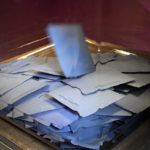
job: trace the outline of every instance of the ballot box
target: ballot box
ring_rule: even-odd
[[[99,43],[90,39],[86,39],[96,70],[95,72],[75,78],[65,78],[62,74],[61,69],[55,56],[54,49],[54,44],[49,44],[29,52],[7,60],[1,63],[0,68],[1,69],[0,74],[1,85],[0,94],[0,117],[35,137],[48,144],[53,149],[97,149],[101,148],[106,144],[111,143],[116,144],[124,136],[129,134],[148,117],[150,112],[149,108],[150,104],[149,98],[150,94],[150,63],[148,55],[139,56],[138,51],[109,43]]]

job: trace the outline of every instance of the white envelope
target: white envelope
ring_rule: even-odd
[[[87,94],[93,93],[94,92],[98,90],[102,90],[110,88],[114,86],[129,82],[134,80],[135,79],[131,77],[118,71],[114,69],[109,68],[109,67],[98,64],[98,65],[95,72],[91,73],[79,78],[71,80],[64,80],[64,82],[73,87],[77,87],[77,88],[81,89],[82,93]]]
[[[110,61],[115,60],[117,55],[114,53],[105,53],[101,54],[101,53],[96,55],[100,56],[99,57],[99,61],[102,63],[106,63]]]
[[[99,55],[96,53],[91,53],[91,56],[94,64],[97,64],[99,60]]]
[[[12,118],[16,118],[22,116],[24,116],[24,113],[20,110],[14,108],[11,112],[10,112],[5,116]]]
[[[142,58],[135,55],[130,55],[126,56],[118,56],[116,59],[116,61],[113,61],[106,64],[105,65],[111,68],[114,68],[122,72],[150,72],[150,61]]]
[[[29,60],[29,65],[26,66],[21,68],[14,71],[13,72],[13,73],[17,73],[31,71],[41,72],[50,74],[55,75],[63,75],[62,71],[61,70],[60,66],[56,58],[57,57],[47,58],[47,60],[44,56],[44,58],[41,62],[41,58],[40,58],[37,57],[34,61],[33,59],[31,63]],[[38,60],[39,59],[39,62]]]
[[[114,104],[112,104],[102,109],[99,109],[96,113],[96,115],[113,116],[131,116],[132,114],[130,112],[126,111],[123,109]]]
[[[130,83],[127,85],[131,85],[131,86],[139,88],[146,85],[150,83],[150,74],[131,74],[129,75],[135,79],[135,82]]]
[[[18,65],[17,63],[15,67],[17,68],[12,68],[14,69],[10,72],[12,73],[18,73],[26,71],[26,70],[32,66],[37,66],[47,63],[47,61],[48,57],[37,57],[33,56],[23,59],[19,60]],[[26,65],[21,65],[24,64]]]
[[[40,89],[45,86],[46,86],[46,83],[42,81],[38,81],[31,79],[27,81],[13,89],[5,94],[1,97],[2,100],[9,104],[12,104],[16,102],[20,99]]]
[[[0,67],[0,71],[4,73],[11,73],[15,70],[17,70],[29,64],[27,63],[29,62],[25,62],[24,60],[14,60],[14,61],[7,63],[1,64]]]
[[[45,65],[37,66],[35,67],[31,69],[31,70],[39,72],[48,73],[49,74],[56,75],[63,76],[63,74],[60,68],[59,70],[56,66],[56,69],[55,67],[53,68],[48,64],[43,64]]]
[[[57,102],[53,100],[53,98],[48,97],[44,94],[46,93],[42,93],[40,94],[39,94],[23,102],[17,106],[15,108],[22,111],[24,113],[30,115],[42,112],[56,109],[64,107],[62,105]],[[34,106],[36,107],[33,107]]]
[[[34,118],[31,116],[26,115],[24,116],[19,118],[19,120],[21,120],[27,122],[33,123],[34,122]]]
[[[0,73],[0,95],[5,94],[3,93],[7,92],[12,89],[19,85],[25,81],[31,78],[30,76],[19,75],[15,74],[17,75],[11,74]]]
[[[79,90],[66,85],[62,87],[57,89],[50,92],[49,91],[49,95],[53,97],[61,103],[65,105],[71,109],[78,112],[82,117],[84,117],[94,113],[100,108],[103,108],[115,102],[124,97],[124,95],[120,94],[117,93],[110,90],[100,91],[94,94],[86,96],[83,96]]]
[[[121,99],[117,102],[115,103],[118,105],[126,109],[127,110],[132,111],[130,112],[138,113],[143,111],[150,106],[150,89],[147,89],[147,90],[142,93],[142,94],[138,96],[132,95],[130,94]]]
[[[60,76],[57,76],[44,73],[34,71],[31,71],[23,73],[23,75],[32,76],[33,77],[37,77],[43,79],[47,79],[51,81],[52,81],[60,79]]]
[[[0,99],[0,110],[1,110],[8,106],[8,104],[7,103]]]

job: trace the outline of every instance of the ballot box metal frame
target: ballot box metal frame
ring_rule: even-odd
[[[89,49],[91,53],[104,53],[109,52],[116,53],[122,55],[126,55],[126,52],[134,53],[143,57],[150,59],[150,53],[141,53],[141,51],[139,50],[129,49],[122,46],[117,45],[105,42],[98,43],[98,42],[86,38],[86,41],[88,44]],[[146,119],[147,119],[150,114],[150,107],[143,112],[137,115],[136,114],[132,117],[127,120],[127,126],[125,130],[125,133],[117,135],[113,140],[105,144],[107,144],[111,146],[117,145],[119,141],[121,140],[129,134],[137,127]],[[53,44],[50,44],[46,45],[36,49],[20,55],[6,60],[2,62],[0,62],[0,64],[3,63],[11,61],[17,59],[21,59],[26,58],[30,56],[34,56],[41,57],[46,56],[51,57],[55,56],[54,50],[54,46]],[[38,135],[33,131],[22,126],[18,124],[12,119],[7,117],[2,114],[0,114],[0,119],[1,119],[11,124],[21,130],[37,139],[46,144],[51,148],[54,150],[61,150],[61,148],[57,145],[52,143],[51,144],[49,140],[43,138],[39,135]],[[86,148],[84,148],[75,148],[78,150],[82,150]],[[122,126],[118,127],[121,128],[122,128]],[[115,145],[114,143],[115,140]],[[134,129],[133,127],[134,125]],[[117,140],[118,142],[116,142]],[[68,150],[70,150],[69,148]]]

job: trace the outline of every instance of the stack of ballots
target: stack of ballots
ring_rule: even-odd
[[[149,108],[150,104],[150,61],[147,60],[134,55],[121,56],[114,53],[108,53],[102,54],[98,53],[94,54],[90,54],[87,46],[85,42],[81,27],[78,25],[50,25],[47,30],[55,44],[55,50],[57,57],[29,57],[25,59],[17,60],[0,65],[0,113],[12,119],[17,123],[35,132],[40,136],[58,145],[63,149],[68,148],[85,148],[98,150],[106,141],[113,141],[117,135],[122,133],[129,120],[140,113]]]

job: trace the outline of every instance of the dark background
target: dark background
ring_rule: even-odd
[[[3,60],[30,50],[48,43],[48,40],[43,37],[46,37],[45,29],[48,23],[78,23],[82,24],[86,37],[95,40],[99,42],[104,41],[122,45],[130,48],[139,49],[142,51],[146,51],[150,52],[150,0],[2,0],[0,2],[0,60]],[[27,46],[21,46],[23,45],[42,38],[44,39]]]

